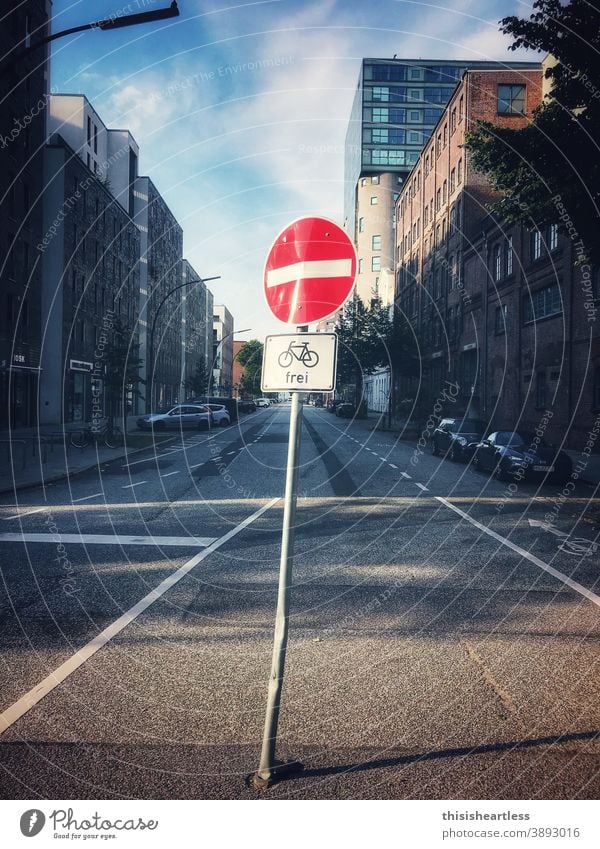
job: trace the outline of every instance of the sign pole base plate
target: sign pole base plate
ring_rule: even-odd
[[[284,762],[280,761],[276,761],[272,767],[269,778],[264,778],[257,772],[250,775],[246,781],[247,785],[253,787],[254,789],[262,792],[268,789],[275,784],[300,773],[304,770],[304,766],[299,760],[289,760]]]

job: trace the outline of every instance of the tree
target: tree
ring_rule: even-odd
[[[194,373],[189,381],[188,386],[195,395],[205,395],[207,391],[208,379],[208,370],[207,370],[205,357],[201,355],[198,360]]]
[[[138,356],[139,347],[130,328],[123,324],[119,315],[115,315],[113,327],[104,331],[108,338],[103,353],[104,372],[103,377],[105,405],[105,411],[111,423],[114,417],[119,414],[127,415],[128,402],[136,398],[144,398],[139,389],[140,385],[145,383],[138,372],[143,361]]]
[[[527,20],[512,16],[500,20],[501,31],[516,38],[510,49],[525,48],[552,55],[557,63],[547,68],[545,76],[552,84],[551,95],[535,110],[532,123],[523,129],[515,130],[483,122],[466,138],[475,168],[485,174],[502,197],[493,207],[493,212],[508,222],[520,223],[530,227],[561,221],[575,238],[578,260],[600,262],[600,241],[597,237],[600,199],[600,161],[598,146],[600,134],[600,36],[598,0],[572,0],[567,4],[558,0],[535,0],[531,17]]]
[[[263,344],[258,340],[254,339],[245,343],[238,353],[237,356],[238,361],[245,370],[240,382],[242,393],[247,393],[253,396],[260,388],[260,382],[262,369],[263,351]]]

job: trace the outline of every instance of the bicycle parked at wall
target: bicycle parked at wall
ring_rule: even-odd
[[[86,427],[72,432],[70,438],[70,442],[74,447],[83,448],[94,443],[101,443],[110,448],[115,448],[123,446],[124,442],[124,436],[121,428],[108,420],[104,420],[101,424]]]

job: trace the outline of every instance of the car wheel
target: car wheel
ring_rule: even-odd
[[[494,470],[494,474],[495,478],[499,481],[504,481],[507,479],[508,475],[507,471],[504,465],[502,460],[497,463],[497,464]]]
[[[475,470],[480,472],[483,471],[483,467],[481,459],[479,453],[476,452],[473,459],[473,466]]]
[[[455,462],[459,461],[461,457],[460,453],[455,445],[453,445],[450,452],[450,457],[451,461]]]
[[[431,445],[431,452],[433,456],[438,456],[439,452],[439,447],[437,441],[433,438]]]
[[[229,421],[224,418],[222,418],[220,422],[220,426],[223,427],[227,427],[230,423]]]

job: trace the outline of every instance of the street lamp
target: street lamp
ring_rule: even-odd
[[[229,333],[221,339],[216,348],[213,358],[209,375],[207,390],[207,397],[211,396],[210,395],[210,388],[215,366],[217,360],[218,354],[219,349],[227,339],[236,334],[240,334],[243,333],[248,332],[252,329],[250,327],[245,329],[235,330]]]
[[[169,7],[130,15],[123,15],[118,12],[108,18],[77,26],[40,38],[9,59],[2,71],[1,76],[11,70],[22,58],[38,48],[62,37],[87,30],[98,29],[103,31],[126,27],[176,17],[180,14],[176,0],[174,0]]]
[[[220,279],[220,275],[207,278],[201,278],[194,280],[190,280],[180,284],[169,291],[160,302],[154,312],[154,316],[151,328],[149,341],[150,343],[148,347],[146,356],[147,362],[147,374],[149,374],[151,408],[153,408],[153,388],[155,365],[154,334],[157,320],[160,310],[170,296],[175,292],[184,287],[201,283],[206,283],[215,280]]]

